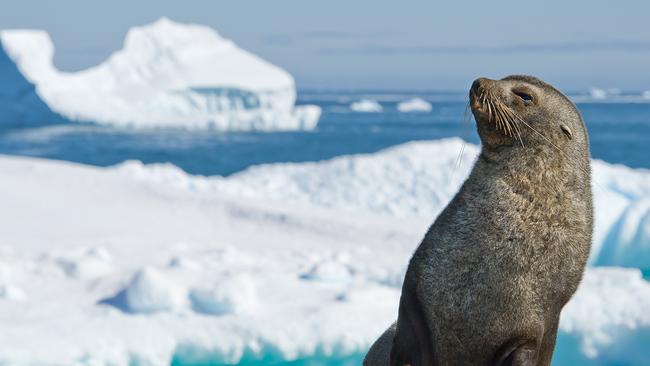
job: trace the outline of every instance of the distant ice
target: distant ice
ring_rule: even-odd
[[[601,100],[610,99],[619,100],[622,95],[622,90],[618,88],[600,89],[602,88],[591,88],[589,92],[591,98],[597,100]]]
[[[642,98],[646,99],[650,99],[650,90],[649,90],[642,92]]]
[[[307,130],[311,130],[315,129],[319,121],[322,112],[320,107],[315,105],[300,105],[294,107],[292,117],[295,122],[295,127],[289,128],[290,129]]]
[[[48,33],[36,30],[5,30],[0,32],[0,62],[0,73],[10,81],[0,86],[0,121],[17,121],[25,123],[40,123],[57,122],[62,119],[138,127],[210,128],[221,130],[285,130],[314,129],[320,116],[320,108],[316,106],[295,106],[296,94],[294,79],[284,70],[238,47],[207,26],[177,23],[163,17],[156,22],[129,30],[122,49],[110,56],[105,62],[85,70],[73,73],[60,72],[53,65],[54,47]]]
[[[430,112],[432,109],[432,105],[428,102],[420,98],[414,98],[409,100],[398,103],[397,108],[400,112]]]
[[[371,113],[382,112],[383,108],[380,103],[376,101],[368,99],[363,99],[359,101],[350,104],[350,109],[355,112],[362,112]]]
[[[603,89],[597,88],[593,88],[590,90],[590,94],[593,99],[606,99],[607,97],[607,92]]]

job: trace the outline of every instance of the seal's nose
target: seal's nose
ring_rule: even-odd
[[[474,113],[486,113],[485,107],[486,108],[483,104],[490,91],[491,85],[494,81],[494,80],[489,79],[482,77],[477,79],[473,82],[469,93],[470,101],[470,105]]]
[[[473,83],[470,90],[476,94],[480,94],[480,89],[485,89],[487,85],[491,80],[483,77],[476,79]]]

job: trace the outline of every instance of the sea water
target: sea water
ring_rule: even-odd
[[[226,133],[206,130],[118,128],[89,124],[51,124],[40,127],[24,128],[0,128],[0,153],[50,158],[101,166],[117,164],[126,160],[140,160],[146,163],[169,162],[192,174],[211,175],[230,175],[253,165],[278,162],[293,162],[316,161],[349,154],[370,153],[398,144],[414,140],[427,140],[458,136],[472,143],[479,143],[465,93],[421,92],[322,92],[308,91],[300,94],[298,103],[317,104],[324,110],[318,127],[314,131]],[[650,168],[650,102],[579,100],[578,105],[589,130],[592,157],[636,168]],[[420,97],[432,103],[432,111],[404,113],[397,110],[397,103],[415,97]],[[362,99],[377,100],[383,107],[383,112],[363,113],[350,111],[349,104]]]

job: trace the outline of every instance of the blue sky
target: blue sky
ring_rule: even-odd
[[[569,91],[594,87],[650,90],[650,1],[480,1],[470,2],[333,0],[329,1],[211,1],[123,0],[101,1],[76,0],[38,1],[30,0],[12,1],[0,0],[4,3],[0,15],[0,28],[39,28],[48,30],[56,45],[55,65],[65,70],[77,70],[100,62],[120,47],[128,27],[150,22],[164,15],[178,21],[207,24],[245,48],[286,69],[293,74],[300,88],[434,89],[463,90],[478,76],[499,77],[514,73],[534,74]]]

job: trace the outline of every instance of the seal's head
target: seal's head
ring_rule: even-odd
[[[532,76],[512,75],[499,80],[480,78],[474,81],[469,93],[471,108],[476,121],[479,135],[485,149],[495,152],[510,148],[534,147],[543,144],[559,149],[565,153],[584,151],[588,143],[586,131],[580,114],[574,104],[562,93],[550,85]]]

